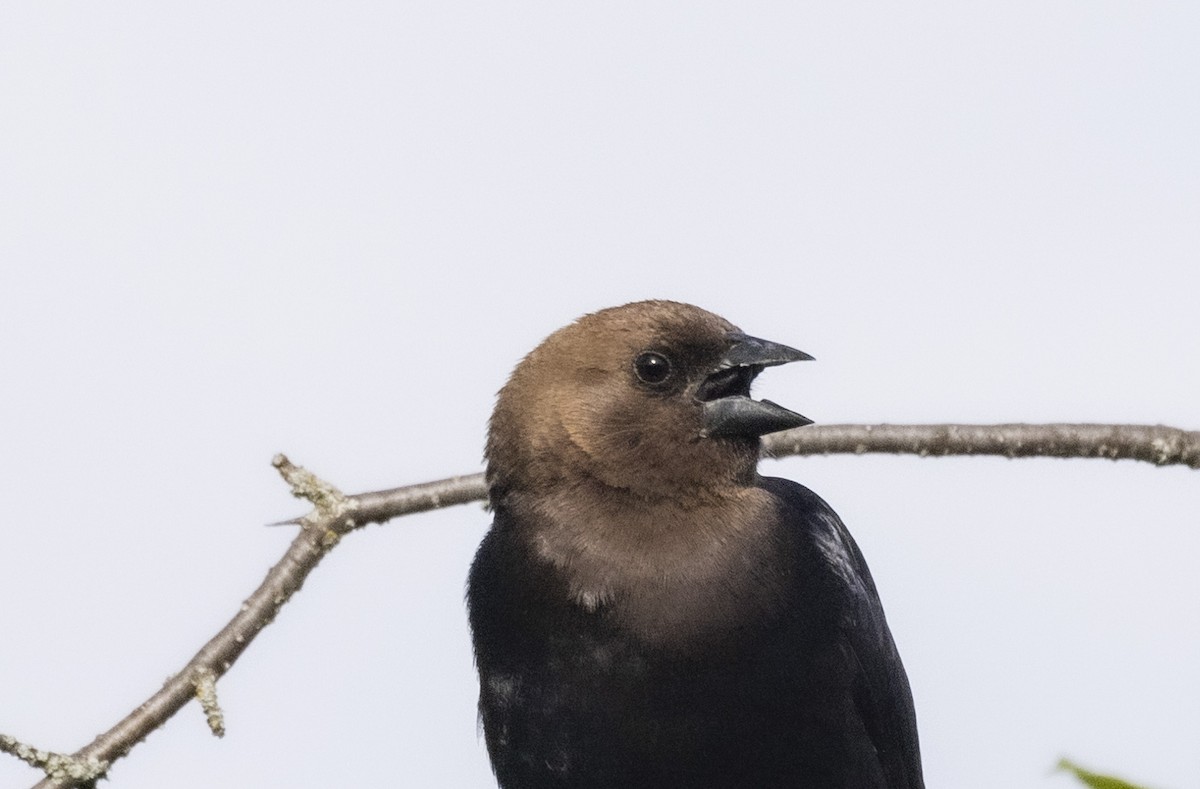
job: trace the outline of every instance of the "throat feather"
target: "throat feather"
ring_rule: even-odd
[[[778,554],[777,517],[772,496],[759,488],[742,488],[737,495],[686,509],[669,502],[654,503],[610,494],[596,499],[578,490],[541,500],[527,521],[534,526],[529,535],[538,556],[563,578],[574,603],[585,613],[602,616],[651,645],[669,647],[721,639],[734,634],[748,622],[763,622],[777,609],[785,593],[784,558]]]

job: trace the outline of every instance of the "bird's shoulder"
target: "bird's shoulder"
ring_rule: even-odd
[[[800,544],[802,557],[819,568],[806,568],[823,575],[831,573],[845,585],[846,591],[865,602],[878,601],[878,594],[866,562],[855,540],[842,520],[829,504],[817,494],[803,485],[788,479],[773,477],[760,477],[758,487],[770,494],[776,502],[776,514],[783,539]]]

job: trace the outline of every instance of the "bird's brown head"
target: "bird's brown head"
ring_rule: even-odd
[[[522,360],[501,392],[491,420],[487,445],[488,481],[494,501],[511,491],[544,490],[565,485],[596,485],[650,499],[692,500],[750,483],[754,479],[760,435],[811,423],[807,418],[767,401],[751,400],[750,384],[763,367],[812,358],[796,349],[747,336],[723,318],[691,305],[667,301],[643,301],[590,313],[554,333]]]

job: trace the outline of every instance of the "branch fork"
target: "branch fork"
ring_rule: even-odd
[[[38,749],[21,742],[10,736],[0,734],[0,751],[8,753],[45,772],[48,779],[57,782],[61,785],[83,786],[93,786],[98,779],[105,777],[110,764],[108,761],[63,754]]]

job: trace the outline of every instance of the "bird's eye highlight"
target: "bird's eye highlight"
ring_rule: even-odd
[[[670,360],[660,353],[650,351],[640,354],[634,361],[635,372],[640,380],[648,384],[661,384],[671,375],[672,367]]]

